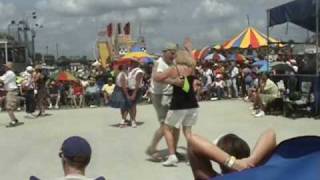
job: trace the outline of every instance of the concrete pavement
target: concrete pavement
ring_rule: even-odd
[[[91,143],[93,150],[93,154],[91,162],[87,170],[87,175],[90,177],[104,176],[108,179],[120,180],[129,179],[134,180],[143,179],[162,180],[193,179],[190,168],[185,162],[179,163],[178,167],[166,168],[159,163],[149,162],[144,152],[151,139],[154,132],[158,125],[154,109],[151,105],[143,105],[138,107],[138,121],[143,123],[137,128],[125,128],[121,129],[115,126],[120,120],[120,116],[118,110],[105,108],[47,111],[53,115],[36,119],[26,119],[22,116],[26,115],[21,112],[17,114],[18,118],[26,123],[25,125],[14,128],[5,128],[5,124],[8,123],[8,118],[6,113],[0,113],[0,175],[1,179],[19,180],[28,179],[30,175],[36,175],[42,179],[52,179],[62,176],[61,162],[58,156],[59,149],[64,139],[70,136],[77,135],[83,136]],[[239,100],[229,100],[225,101],[205,102],[200,104],[200,114],[199,119],[192,131],[210,139],[214,139],[218,136],[230,132],[234,133],[247,140],[250,145],[253,146],[260,133],[268,128],[274,128],[277,134],[278,141],[288,138],[301,135],[320,135],[320,120],[304,118],[294,120],[281,117],[272,116],[268,116],[261,118],[253,118],[249,109],[249,104],[243,102]],[[178,151],[184,154],[186,145],[183,135],[181,134]],[[160,149],[166,149],[164,139],[160,145]]]

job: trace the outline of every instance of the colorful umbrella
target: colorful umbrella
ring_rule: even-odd
[[[198,59],[204,59],[209,53],[211,49],[210,47],[204,47],[200,52],[198,57],[200,58]]]
[[[147,64],[152,64],[154,61],[154,59],[149,57],[145,57],[145,58],[140,59],[140,62]]]
[[[213,59],[214,55],[213,52],[212,54],[208,54],[204,59],[205,61],[209,61]]]
[[[259,48],[265,46],[267,46],[267,36],[264,34],[258,31],[254,28],[252,27],[248,27],[238,35],[231,39],[232,40],[227,41],[223,44],[223,48],[225,49],[236,48],[248,48],[250,47],[255,48]],[[279,41],[273,38],[269,37],[269,42],[274,43],[279,43]]]
[[[195,60],[199,60],[200,58],[199,59],[200,51],[201,50],[193,50],[192,53],[192,55]]]
[[[238,54],[233,54],[228,58],[233,61],[236,61],[241,64],[247,59],[241,54],[237,53]]]
[[[145,52],[131,52],[129,53],[122,57],[122,58],[127,59],[125,58],[138,59],[145,58],[147,57],[152,58],[153,56]]]
[[[56,81],[77,81],[77,78],[69,72],[65,71],[62,71],[58,72],[56,75],[55,74],[53,79]]]
[[[213,59],[216,61],[226,61],[226,57],[221,54],[218,53],[214,55]]]

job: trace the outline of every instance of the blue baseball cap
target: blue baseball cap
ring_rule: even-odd
[[[72,160],[76,158],[77,157],[87,158],[90,159],[91,155],[91,148],[89,143],[84,138],[77,136],[73,136],[68,138],[63,142],[61,149],[63,156],[70,160]]]

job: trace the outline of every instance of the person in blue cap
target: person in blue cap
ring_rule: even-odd
[[[91,154],[92,152],[90,144],[84,138],[77,136],[73,136],[68,138],[63,142],[59,156],[60,157],[62,161],[62,165],[64,172],[65,177],[58,179],[61,180],[92,180],[94,179],[87,178],[85,175],[85,169],[89,163],[91,158]]]

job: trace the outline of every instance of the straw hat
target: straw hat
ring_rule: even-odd
[[[42,65],[39,64],[35,66],[35,69],[42,69]]]
[[[9,69],[12,69],[13,67],[13,63],[12,62],[8,62],[5,64],[3,65]]]

